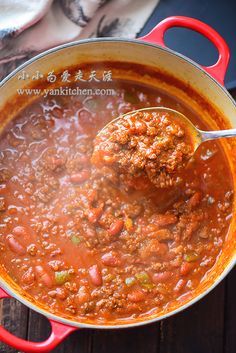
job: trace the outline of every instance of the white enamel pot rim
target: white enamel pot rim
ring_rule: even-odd
[[[5,278],[0,278],[0,285],[3,291],[0,293],[3,298],[9,296],[15,298],[30,308],[42,314],[48,318],[52,325],[52,333],[48,340],[39,344],[22,340],[15,337],[8,333],[2,328],[0,328],[0,339],[10,344],[16,348],[28,352],[48,352],[64,339],[69,333],[78,328],[115,329],[139,326],[161,320],[182,311],[202,298],[218,285],[218,284],[228,273],[234,266],[236,262],[236,256],[234,256],[217,279],[206,290],[183,305],[163,315],[150,319],[133,323],[114,325],[101,325],[86,323],[82,323],[66,319],[57,315],[54,315],[30,302],[22,296],[3,279]],[[65,44],[46,51],[34,57],[19,67],[6,77],[0,84],[0,94],[4,94],[4,89],[10,80],[15,77],[21,71],[37,61],[63,49],[68,49],[78,47],[84,44],[89,45],[111,43],[115,45],[121,45],[121,44],[150,47],[161,52],[165,53],[173,58],[180,58],[189,69],[190,71],[193,69],[199,73],[202,77],[207,77],[210,81],[214,82],[214,86],[217,87],[221,95],[225,97],[236,111],[236,104],[233,99],[225,88],[222,83],[223,79],[219,79],[218,72],[216,79],[206,71],[212,71],[208,68],[204,68],[188,58],[172,50],[165,47],[163,41],[164,32],[175,24],[176,19],[187,19],[182,17],[172,17],[172,22],[167,27],[163,28],[158,41],[161,45],[147,42],[151,38],[153,31],[148,35],[139,40],[112,38],[93,39],[83,40]],[[176,25],[195,29],[203,34],[208,30],[208,26],[199,21],[187,18],[189,23],[194,21],[198,22],[198,26],[206,26],[204,31],[192,26],[177,21]],[[223,70],[226,71],[228,61],[227,57]],[[222,38],[217,34],[225,46],[226,45]],[[215,31],[211,29],[211,33],[215,35]],[[166,21],[168,25],[168,19],[161,22],[163,23]],[[157,27],[161,28],[160,23]],[[158,35],[155,30],[155,35]],[[11,337],[12,342],[9,342]]]

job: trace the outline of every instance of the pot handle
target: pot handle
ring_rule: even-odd
[[[18,350],[29,353],[45,353],[50,352],[60,343],[71,333],[77,329],[77,328],[69,326],[50,320],[51,328],[51,333],[48,339],[43,342],[32,342],[16,337],[0,325],[0,341],[1,341]],[[0,299],[7,298],[11,298],[11,296],[0,288]]]
[[[230,55],[230,51],[228,46],[224,39],[210,26],[196,19],[188,17],[180,16],[172,16],[165,19],[158,24],[151,32],[144,36],[138,39],[152,43],[158,44],[162,46],[162,47],[166,47],[164,40],[164,35],[167,30],[173,27],[182,27],[190,29],[195,31],[201,34],[210,40],[215,46],[219,52],[219,56],[217,61],[214,65],[210,66],[203,66],[201,67],[219,82],[219,83],[224,85],[224,80],[226,73],[229,61]]]

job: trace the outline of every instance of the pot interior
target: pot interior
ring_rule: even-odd
[[[215,81],[195,64],[172,52],[155,46],[133,41],[111,40],[96,40],[66,45],[38,56],[36,60],[32,60],[3,81],[0,90],[1,97],[0,107],[2,128],[23,109],[38,97],[31,95],[19,95],[17,90],[27,88],[45,88],[45,79],[50,71],[58,77],[66,70],[72,75],[80,70],[85,72],[95,70],[98,75],[105,71],[112,71],[112,77],[115,82],[120,80],[133,81],[165,92],[183,103],[196,115],[201,117],[204,125],[212,129],[225,129],[236,126],[236,109],[235,104],[226,91]],[[132,320],[128,323],[124,321],[110,322],[100,326],[127,326],[131,324],[138,324],[152,320],[160,319],[176,312],[186,307],[207,292],[223,278],[235,261],[236,244],[235,233],[235,206],[233,212],[229,231],[221,253],[216,264],[194,292],[194,297],[185,300],[182,304],[178,301],[170,307],[157,314],[151,314],[147,317]],[[1,268],[3,288],[7,289],[15,296],[34,309],[49,316],[73,325],[80,324],[68,315],[61,316],[50,314],[10,279],[5,270]],[[221,146],[225,154],[232,178],[232,182],[235,186],[236,165],[235,160],[236,139],[229,139],[221,142]],[[21,79],[26,74],[33,76],[37,70],[45,77],[36,82],[28,79]],[[47,82],[48,89],[58,88],[59,82]],[[82,326],[97,325],[94,321],[84,320]],[[65,87],[71,84],[60,82],[60,86]]]

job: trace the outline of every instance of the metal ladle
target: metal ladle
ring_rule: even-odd
[[[172,113],[174,116],[174,118],[183,123],[185,128],[193,139],[194,153],[197,149],[203,142],[216,139],[223,138],[236,137],[236,129],[219,130],[211,131],[205,131],[201,130],[194,126],[190,120],[186,116],[179,112],[173,109],[164,107],[147,107],[149,108],[144,108],[136,110],[123,114],[109,122],[98,134],[98,136],[103,133],[104,130],[110,125],[128,115],[134,114],[138,112],[148,112],[152,111]]]

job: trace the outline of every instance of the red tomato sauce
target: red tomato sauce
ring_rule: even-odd
[[[207,128],[186,106],[160,91],[134,82],[120,81],[116,96],[58,97],[40,98],[15,117],[2,131],[0,145],[0,262],[12,279],[35,300],[52,313],[84,322],[108,323],[123,320],[127,322],[147,317],[151,313],[157,314],[170,306],[176,299],[186,295],[192,296],[205,276],[213,267],[222,249],[229,226],[232,207],[232,180],[228,164],[219,142],[207,142],[199,148],[188,168],[184,172],[182,184],[168,189],[156,188],[152,185],[144,191],[140,180],[140,188],[123,189],[114,170],[108,166],[97,169],[90,161],[94,147],[94,139],[98,131],[112,119],[123,113],[140,108],[159,105],[173,108],[184,113],[200,128]]]

